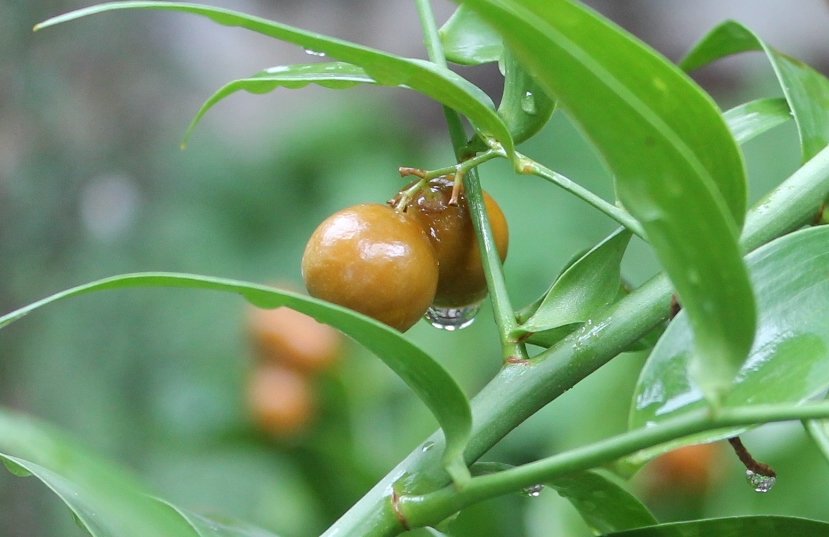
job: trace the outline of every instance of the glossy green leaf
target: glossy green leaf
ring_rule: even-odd
[[[780,403],[797,403],[816,396],[829,388],[829,315],[824,314],[829,308],[829,278],[826,271],[829,266],[829,227],[822,226],[805,229],[782,237],[754,251],[746,259],[757,296],[759,313],[757,335],[748,359],[738,374],[734,387],[722,403],[727,406]],[[647,426],[704,406],[703,395],[691,377],[689,360],[692,350],[692,336],[687,316],[682,312],[674,319],[655,348],[642,371],[635,390],[629,423],[631,429]],[[731,429],[724,431],[712,431],[637,454],[628,459],[633,464],[639,464],[658,454],[683,445],[710,441],[735,435],[741,429]]]
[[[207,516],[185,510],[172,505],[168,504],[170,508],[180,515],[190,526],[196,533],[198,537],[277,537],[276,535],[263,529],[255,527],[246,523],[223,517],[219,517]]]
[[[197,113],[187,130],[185,140],[208,111],[219,102],[239,91],[244,91],[255,94],[264,94],[274,91],[279,88],[298,89],[303,88],[310,84],[315,84],[330,89],[342,89],[349,88],[362,84],[378,84],[375,80],[366,74],[365,70],[352,64],[341,62],[321,62],[316,63],[280,66],[267,69],[247,78],[234,80],[221,88],[209,98],[205,102]]]
[[[627,33],[583,7],[564,0],[466,0],[503,35],[507,46],[593,141],[616,176],[616,188],[621,202],[641,224],[677,291],[694,327],[696,370],[709,398],[716,399],[727,390],[746,356],[754,335],[755,314],[752,293],[737,241],[746,206],[746,183],[742,156],[714,102],[678,68]]]
[[[468,117],[478,131],[499,141],[508,152],[513,152],[513,142],[506,127],[497,114],[489,97],[477,87],[453,72],[426,61],[401,57],[378,50],[331,37],[303,30],[258,17],[230,10],[196,4],[152,1],[130,1],[106,3],[81,9],[52,18],[37,25],[36,30],[95,14],[125,9],[178,11],[206,17],[222,25],[239,27],[299,46],[363,68],[368,75],[382,85],[393,86],[405,86],[422,93]]]
[[[548,484],[573,505],[593,532],[597,535],[634,528],[653,525],[659,523],[644,505],[608,474],[596,471],[585,471],[558,478]]]
[[[701,520],[664,524],[656,526],[608,534],[607,537],[749,537],[811,536],[829,535],[829,523],[821,521],[793,517],[773,516],[746,516]]]
[[[366,316],[331,303],[287,291],[240,281],[186,274],[166,273],[135,273],[106,278],[60,292],[0,317],[1,328],[44,306],[63,299],[102,290],[135,287],[176,287],[206,289],[239,294],[252,304],[263,308],[290,307],[342,331],[374,353],[405,381],[426,404],[438,420],[446,438],[444,461],[447,470],[457,482],[468,478],[468,471],[463,460],[463,454],[471,429],[471,412],[467,398],[454,380],[441,365],[395,330]]]
[[[503,42],[499,34],[476,13],[462,4],[456,10],[450,18],[439,30],[439,34],[446,59],[457,64],[468,65],[479,65],[485,63],[500,61],[503,53]]]
[[[764,51],[773,68],[796,122],[801,141],[803,161],[808,161],[829,143],[829,80],[820,73],[807,65],[778,51],[764,42],[749,29],[734,21],[728,21],[715,28],[698,43],[693,48],[679,66],[689,71],[700,67],[728,55],[750,51]]]
[[[518,62],[509,51],[505,51],[503,62],[505,76],[503,95],[498,108],[498,113],[502,118],[507,126],[516,144],[523,142],[535,135],[547,124],[555,109],[555,101],[549,97],[530,74],[520,66]]]
[[[791,112],[785,99],[779,98],[770,98],[751,101],[730,109],[724,113],[724,117],[736,141],[741,144],[775,127],[784,123],[792,118]]]
[[[15,475],[23,476],[30,475],[44,483],[65,503],[75,516],[78,523],[94,537],[145,537],[149,535],[162,535],[170,537],[198,537],[187,523],[166,506],[145,494],[130,476],[89,456],[59,434],[34,420],[0,409],[0,458]]]
[[[561,274],[548,291],[536,311],[528,321],[521,325],[521,329],[528,332],[537,332],[576,323],[585,322],[601,308],[611,303],[618,296],[621,280],[621,261],[631,237],[631,232],[621,228],[584,255]]]

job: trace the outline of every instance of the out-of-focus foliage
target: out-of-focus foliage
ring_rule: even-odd
[[[300,112],[284,113],[286,95],[227,99],[221,110],[250,106],[274,112],[274,127],[248,140],[244,123],[231,130],[206,118],[185,153],[177,147],[188,121],[212,90],[181,67],[184,60],[164,53],[171,40],[160,16],[112,17],[33,37],[30,25],[74,4],[3,0],[0,21],[0,310],[4,313],[54,291],[110,274],[143,270],[179,270],[265,282],[299,282],[299,261],[306,238],[326,215],[355,202],[388,200],[404,182],[395,173],[399,165],[438,167],[452,162],[445,134],[427,123],[415,124],[402,106],[429,106],[420,101],[395,101],[391,90],[326,93],[311,89],[308,100],[290,100]],[[228,514],[290,537],[320,532],[437,425],[431,415],[381,363],[353,344],[336,367],[314,381],[320,409],[317,421],[303,436],[277,442],[257,431],[244,406],[244,387],[253,353],[245,337],[243,302],[234,297],[177,290],[121,291],[64,303],[5,329],[0,340],[0,403],[58,424],[98,453],[131,466],[162,497],[193,510]],[[532,301],[548,287],[551,271],[610,232],[615,224],[543,181],[515,177],[505,162],[483,166],[483,185],[500,201],[511,227],[513,243],[506,267],[507,283],[517,306]],[[723,479],[693,499],[647,498],[660,520],[759,511],[802,516],[825,517],[825,494],[811,475],[825,470],[821,457],[797,428],[770,428],[753,432],[758,459],[773,459],[781,478],[772,496],[757,496],[744,484],[739,466],[724,461]],[[623,430],[642,357],[633,353],[611,363],[513,432],[491,457],[520,463]],[[456,535],[588,535],[586,528],[568,504],[548,489],[539,498],[512,497],[489,501],[465,511],[452,528]],[[501,366],[489,308],[470,329],[454,334],[438,332],[421,322],[410,336],[444,365],[471,395]],[[65,508],[34,481],[0,472],[0,535],[83,535]],[[608,174],[571,125],[559,118],[521,149],[610,199]],[[794,127],[789,124],[753,140],[745,147],[752,200],[797,167],[799,155]],[[625,280],[639,284],[656,270],[653,258],[639,240],[633,240],[622,269]],[[757,96],[738,93],[719,96],[731,104]],[[231,36],[231,30],[215,30],[212,41]],[[770,77],[748,82],[775,87]]]

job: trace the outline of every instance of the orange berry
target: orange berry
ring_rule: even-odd
[[[315,230],[308,242],[302,260],[302,273],[308,291],[311,295],[363,313],[401,331],[407,330],[421,318],[434,299],[438,276],[438,266],[430,241],[418,223],[411,215],[381,204],[363,204],[342,210],[329,217]]]
[[[444,177],[429,180],[428,186],[413,199],[408,209],[418,220],[426,231],[435,250],[439,266],[439,278],[434,304],[441,307],[459,307],[477,303],[486,296],[487,290],[481,257],[469,211],[467,200],[463,192],[459,195],[457,205],[449,205],[454,182]],[[496,202],[488,193],[484,192],[485,204],[497,249],[502,262],[506,259],[509,239],[508,227],[505,216]]]
[[[328,368],[335,362],[341,352],[342,336],[337,330],[319,322],[307,315],[286,307],[266,309],[251,308],[248,317],[248,328],[253,342],[263,358],[288,365],[299,370],[311,373],[319,372]]]
[[[249,380],[248,391],[248,404],[255,423],[264,431],[276,437],[284,438],[296,435],[311,421],[315,413],[315,402],[310,380],[300,373],[284,366],[268,362],[262,362],[257,364]]]

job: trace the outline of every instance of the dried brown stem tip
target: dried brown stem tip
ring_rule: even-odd
[[[766,464],[756,461],[751,455],[743,444],[739,437],[733,437],[728,439],[729,442],[738,458],[748,470],[760,475],[768,477],[776,477],[776,473],[772,467]]]

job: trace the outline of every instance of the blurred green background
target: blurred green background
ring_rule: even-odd
[[[452,162],[439,107],[418,96],[385,89],[280,91],[266,96],[237,95],[217,107],[197,130],[187,151],[177,148],[184,129],[202,101],[226,81],[276,64],[311,61],[301,50],[176,14],[113,14],[31,34],[33,23],[88,2],[60,0],[0,0],[0,311],[6,312],[53,292],[94,279],[123,272],[167,270],[300,285],[299,262],[306,238],[326,215],[352,203],[386,201],[404,183],[395,172],[400,165],[435,168]],[[80,298],[51,307],[7,328],[0,335],[0,403],[59,425],[99,454],[135,470],[157,495],[191,509],[236,516],[290,537],[322,531],[437,425],[426,410],[380,361],[352,344],[338,365],[314,381],[320,411],[313,425],[301,436],[275,441],[255,428],[245,405],[245,383],[254,358],[246,333],[244,304],[236,297],[185,290],[124,290]],[[657,477],[642,475],[632,485],[665,520],[759,512],[829,518],[824,492],[829,469],[797,426],[765,427],[745,437],[757,457],[773,464],[782,478],[771,495],[756,495],[744,484],[741,468],[727,451],[718,451],[710,466],[717,474],[700,490],[679,479],[661,494]],[[512,242],[505,272],[514,303],[522,306],[540,294],[570,257],[610,233],[613,223],[584,204],[538,179],[515,177],[508,166],[496,162],[482,167],[484,186],[500,201],[511,227]],[[684,2],[595,2],[595,6],[675,59],[714,23],[734,16],[783,49],[827,70],[829,45],[818,29],[829,27],[826,5],[809,1],[780,12],[780,3],[694,3],[694,13]],[[516,430],[486,458],[517,464],[623,430],[642,355],[623,355]],[[416,16],[411,2],[225,2],[221,4],[411,55],[423,56]],[[567,503],[548,490],[538,498],[517,496],[489,501],[462,514],[452,530],[455,535],[587,535],[587,530]],[[420,323],[409,333],[473,394],[499,369],[499,353],[489,308],[470,329],[450,335]],[[0,473],[0,536],[82,535],[67,510],[36,481]],[[548,128],[523,148],[528,154],[610,199],[613,191],[601,162],[560,113]],[[725,108],[751,98],[780,94],[762,56],[756,55],[726,61],[698,76]],[[745,146],[754,200],[798,166],[797,134],[789,124]],[[646,246],[634,242],[624,264],[624,277],[638,284],[658,270]],[[498,98],[498,82],[493,68],[462,70]],[[452,5],[440,1],[436,12],[445,19]]]

